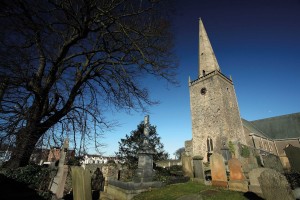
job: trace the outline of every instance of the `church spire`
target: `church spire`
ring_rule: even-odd
[[[200,17],[199,22],[199,77],[201,77],[215,70],[219,70],[220,72],[220,68],[215,55],[213,51],[212,47],[205,29],[202,21]]]

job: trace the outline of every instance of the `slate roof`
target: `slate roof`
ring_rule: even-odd
[[[269,138],[269,137],[257,128],[250,122],[244,119],[242,119],[242,123],[244,127],[248,129],[251,133],[255,133],[254,134],[259,136],[262,137]]]
[[[243,120],[244,127],[253,128],[253,133],[259,133],[264,135],[271,139],[279,139],[296,138],[300,138],[300,113],[293,113],[295,114],[291,114],[274,117],[263,119],[247,122],[249,121]]]

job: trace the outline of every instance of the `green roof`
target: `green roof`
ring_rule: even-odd
[[[257,120],[249,122],[251,126],[257,130],[258,130],[271,139],[277,139],[296,138],[300,138],[300,113],[293,113],[295,114],[291,114],[280,116]],[[247,123],[246,128],[248,124]]]

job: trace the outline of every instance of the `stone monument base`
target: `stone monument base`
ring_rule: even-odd
[[[141,168],[137,169],[135,173],[136,173],[134,177],[133,178],[133,182],[137,183],[144,182],[152,182],[154,174],[154,172],[152,168],[152,165],[151,168],[144,168],[146,169]]]
[[[107,199],[112,199],[125,200],[130,200],[135,196],[145,191],[149,191],[153,188],[158,188],[163,186],[162,182],[142,182],[138,183],[132,182],[124,182],[116,180],[108,180],[108,184],[105,189],[105,194],[102,195]],[[100,195],[101,200],[101,196],[102,192]]]
[[[229,190],[231,190],[245,192],[249,191],[248,190],[248,183],[247,181],[237,180],[231,180],[228,182]]]
[[[213,180],[211,181],[212,185],[213,186],[227,188],[228,186],[228,185],[227,181],[221,181]]]

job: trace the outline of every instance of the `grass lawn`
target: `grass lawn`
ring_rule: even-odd
[[[135,196],[134,200],[175,200],[180,197],[187,195],[195,194],[199,194],[202,196],[203,200],[246,200],[247,198],[243,196],[245,194],[241,192],[236,192],[222,189],[194,182],[188,182],[186,183],[182,183],[169,185],[158,189],[152,189],[152,191],[148,191]]]

